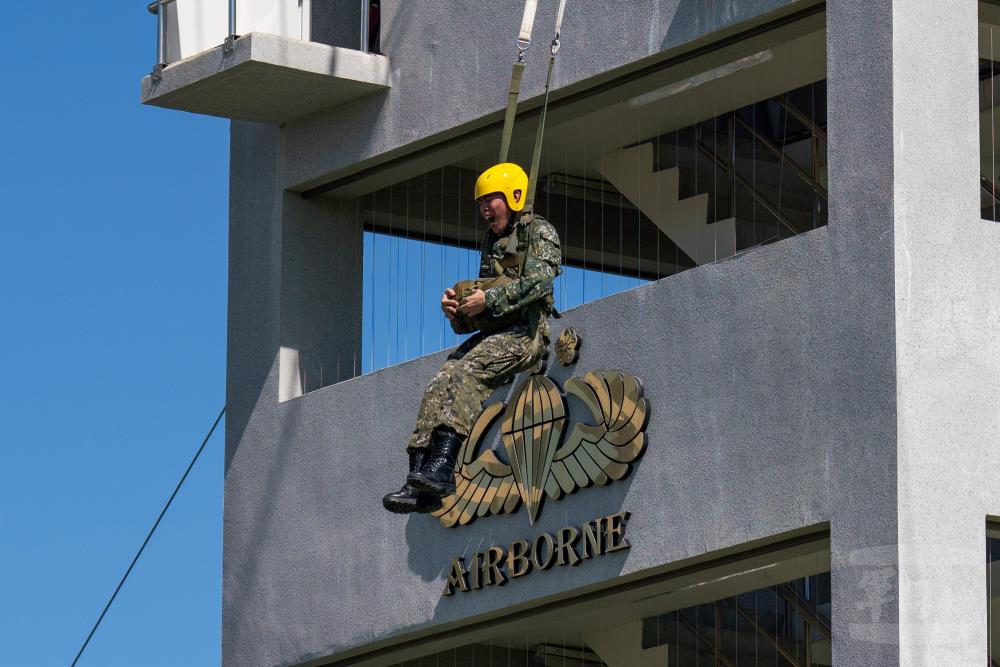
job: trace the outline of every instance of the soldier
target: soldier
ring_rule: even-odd
[[[519,371],[541,369],[550,339],[547,318],[553,311],[553,281],[561,271],[561,251],[557,230],[545,219],[534,214],[520,216],[528,186],[528,175],[516,164],[502,163],[484,171],[475,182],[475,196],[481,215],[488,227],[481,255],[479,279],[463,298],[451,288],[445,290],[440,307],[458,333],[479,331],[457,348],[448,358],[424,392],[415,428],[407,443],[410,471],[402,488],[383,497],[384,508],[397,513],[432,512],[441,507],[441,499],[455,491],[454,470],[457,456],[486,400],[496,388],[510,381]]]

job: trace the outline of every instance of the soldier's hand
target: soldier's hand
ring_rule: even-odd
[[[450,320],[454,320],[459,303],[456,299],[456,293],[452,288],[447,288],[444,293],[441,300],[441,309],[448,318]]]
[[[468,296],[463,298],[458,308],[459,312],[467,316],[474,316],[484,312],[486,308],[485,295],[484,290],[476,289]]]

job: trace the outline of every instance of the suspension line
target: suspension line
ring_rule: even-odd
[[[552,77],[557,54],[560,48],[561,26],[565,10],[566,0],[560,0],[557,12],[553,39],[550,45],[550,55],[546,79],[542,108],[538,124],[529,173],[529,182],[525,200],[524,210],[530,213],[533,207],[545,127]]]
[[[507,162],[515,117],[521,81],[525,67],[524,54],[530,46],[532,29],[538,0],[526,0],[522,21],[516,43],[517,51],[517,57],[512,66],[512,70],[499,157],[498,163]]]

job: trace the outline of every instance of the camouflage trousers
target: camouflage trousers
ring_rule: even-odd
[[[488,335],[477,334],[468,339],[451,354],[430,382],[424,392],[415,428],[407,443],[407,448],[422,448],[428,446],[433,429],[440,426],[451,427],[463,438],[467,437],[482,409],[482,404],[496,388],[510,381],[516,374],[537,364],[542,354],[531,350],[533,338],[527,325],[517,325],[503,331]],[[539,326],[543,344],[541,353],[548,347],[548,328],[543,319]]]

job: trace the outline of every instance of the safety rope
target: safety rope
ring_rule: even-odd
[[[507,163],[521,81],[525,67],[524,55],[531,42],[531,34],[538,0],[526,0],[521,26],[516,44],[517,48],[517,58],[513,64],[510,83],[499,158],[498,163]]]
[[[544,131],[546,121],[552,77],[556,57],[561,45],[560,39],[562,22],[565,10],[566,0],[560,0],[557,12],[554,34],[550,47],[550,56],[547,73],[542,107],[536,134],[529,174],[529,182],[525,199],[524,211],[530,213],[533,208],[533,204],[537,182]]]

